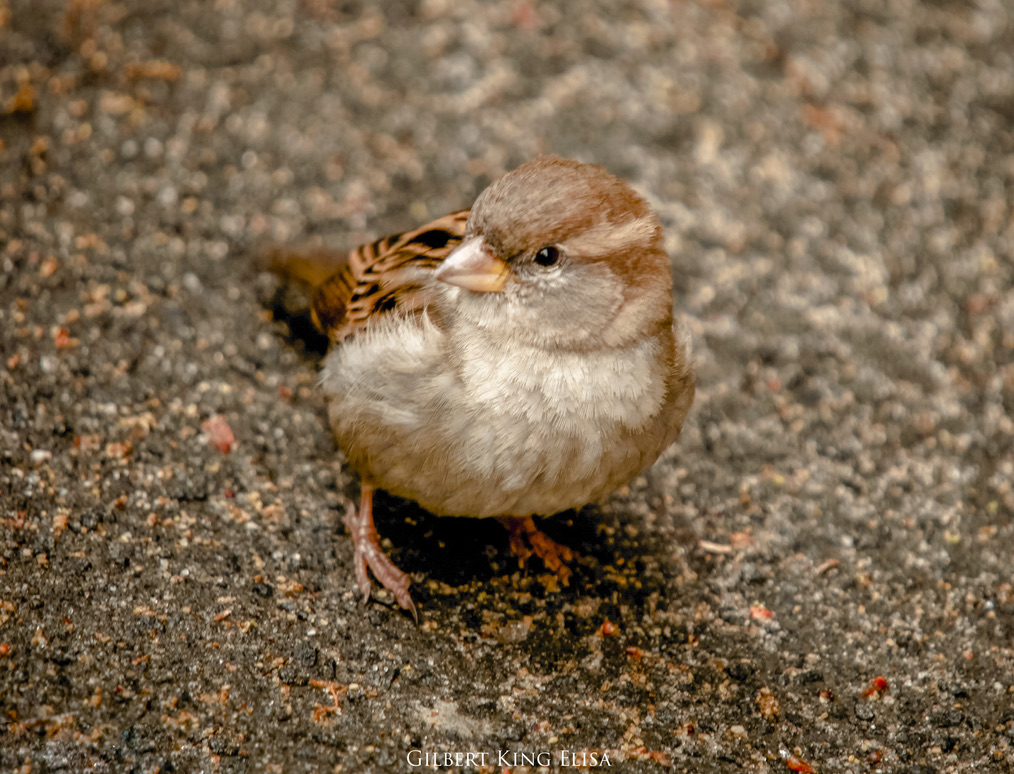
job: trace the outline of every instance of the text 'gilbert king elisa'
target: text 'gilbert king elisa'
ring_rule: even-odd
[[[458,751],[426,751],[414,749],[407,753],[406,759],[410,768],[427,768],[434,769],[469,766],[478,767],[492,765],[511,768],[520,766],[539,767],[547,767],[555,764],[561,767],[583,767],[587,768],[612,765],[607,751],[573,751],[569,750],[528,752],[509,750],[500,750],[496,752]]]

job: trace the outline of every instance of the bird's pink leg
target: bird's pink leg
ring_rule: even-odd
[[[555,541],[536,527],[532,517],[503,517],[498,520],[510,533],[509,541],[512,552],[518,557],[520,567],[524,568],[529,558],[533,555],[538,556],[549,571],[558,576],[562,585],[567,586],[572,572],[566,564],[576,558],[573,550]]]
[[[362,482],[360,506],[358,510],[350,503],[346,506],[345,523],[351,534],[354,546],[354,560],[357,584],[364,597],[364,602],[369,600],[371,589],[371,583],[367,571],[367,567],[382,585],[392,593],[400,606],[412,613],[414,619],[418,621],[417,611],[408,590],[411,581],[410,577],[395,566],[381,548],[372,513],[373,496],[374,486]]]

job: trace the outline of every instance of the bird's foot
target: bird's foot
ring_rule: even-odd
[[[368,573],[368,568],[382,586],[390,591],[400,606],[411,613],[416,622],[418,622],[417,610],[408,591],[411,581],[409,576],[396,567],[380,546],[379,537],[374,524],[372,513],[372,501],[373,487],[363,483],[360,506],[358,511],[350,502],[347,506],[344,521],[352,536],[354,547],[354,561],[357,583],[365,602],[369,600],[371,589],[371,583]]]
[[[559,578],[562,585],[567,586],[572,572],[567,563],[573,560],[576,556],[573,550],[555,541],[538,528],[531,517],[504,517],[498,520],[510,533],[509,542],[511,550],[518,558],[520,567],[524,568],[529,558],[534,555],[540,558],[547,569]]]

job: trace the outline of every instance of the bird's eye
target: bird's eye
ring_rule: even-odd
[[[543,267],[550,267],[555,265],[559,262],[560,254],[558,248],[550,245],[539,250],[534,259],[535,263]]]

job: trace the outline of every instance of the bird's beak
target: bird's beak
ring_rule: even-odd
[[[434,275],[440,281],[476,292],[500,292],[504,287],[510,272],[508,265],[494,254],[482,237],[473,237],[453,250],[437,269]]]

